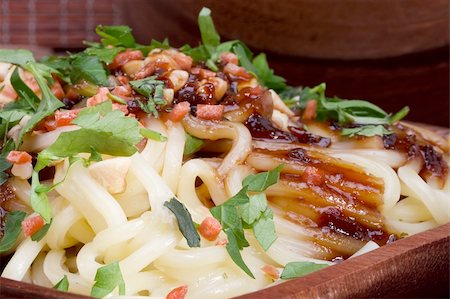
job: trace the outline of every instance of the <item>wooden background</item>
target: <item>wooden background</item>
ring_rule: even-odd
[[[139,41],[144,44],[152,38],[162,39],[167,36],[173,45],[178,46],[188,42],[194,45],[199,41],[199,35],[196,20],[199,9],[204,5],[212,8],[214,20],[223,39],[239,38],[247,43],[257,52],[262,50],[268,54],[269,62],[276,72],[287,79],[289,84],[310,86],[323,82],[327,83],[327,94],[348,98],[358,98],[371,100],[390,112],[395,112],[405,105],[412,107],[408,120],[449,127],[449,0],[363,0],[254,0],[250,1],[230,0],[215,1],[209,0],[76,0],[0,0],[0,46],[17,47],[33,47],[42,55],[56,51],[73,50],[83,48],[82,40],[91,40],[95,38],[94,29],[97,24],[127,24],[133,27]]]

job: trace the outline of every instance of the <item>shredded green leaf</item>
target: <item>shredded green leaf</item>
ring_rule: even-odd
[[[12,211],[7,214],[6,219],[6,223],[4,229],[4,234],[0,242],[0,253],[4,253],[11,249],[14,245],[22,230],[21,223],[26,218],[26,213],[22,211]]]
[[[164,203],[164,206],[168,208],[176,217],[179,229],[182,234],[185,238],[190,248],[191,247],[200,247],[200,237],[196,229],[189,212],[183,204],[174,197]]]
[[[286,265],[280,277],[280,278],[285,280],[290,279],[301,277],[329,266],[330,265],[324,264],[318,264],[311,262],[293,262],[286,264]]]
[[[103,38],[101,38],[101,43],[105,46],[122,46],[128,48],[135,48],[136,44],[135,40],[131,32],[131,28],[127,26],[106,26],[100,25],[96,27],[96,33]]]
[[[137,92],[147,97],[148,99],[147,103],[140,102],[141,109],[147,113],[152,113],[155,117],[159,117],[158,116],[157,106],[163,106],[167,104],[163,97],[164,82],[156,79],[156,76],[153,76],[139,80],[131,81],[129,82],[133,89]]]
[[[186,134],[186,141],[185,143],[183,155],[187,156],[192,154],[196,152],[201,149],[205,142],[201,139],[195,137],[187,133]]]
[[[359,136],[365,136],[370,137],[378,135],[379,136],[388,135],[394,133],[387,129],[382,125],[364,125],[366,126],[361,126],[353,128],[343,128],[341,132],[341,135],[350,137]]]
[[[285,164],[281,164],[274,169],[267,172],[263,172],[255,175],[250,175],[246,177],[243,181],[243,186],[248,186],[248,191],[261,192],[265,190],[270,186],[278,182],[281,171]]]
[[[392,116],[387,113],[382,109],[375,105],[367,101],[361,100],[347,100],[336,97],[330,98],[325,96],[326,85],[323,83],[311,88],[307,87],[303,88],[288,88],[280,95],[291,108],[305,109],[307,101],[312,100],[316,100],[318,104],[316,113],[318,121],[326,121],[328,120],[335,121],[342,126],[353,125],[357,127],[342,130],[342,135],[351,136],[370,136],[391,134],[391,132],[383,126],[390,125],[406,116],[409,111],[409,107],[405,107]]]
[[[67,292],[69,288],[69,283],[68,279],[66,275],[64,275],[64,276],[53,288],[57,290]]]
[[[226,246],[226,249],[229,254],[231,258],[235,263],[237,265],[248,275],[253,278],[255,278],[253,274],[246,264],[245,263],[241,255],[239,246],[238,245],[237,241],[236,236],[232,230],[232,229],[228,228],[223,231],[225,232],[227,236],[228,242]]]
[[[35,62],[35,60],[33,55],[31,51],[23,49],[0,49],[0,62],[5,62],[14,64],[19,65],[23,67],[29,62]]]
[[[118,262],[114,262],[109,264],[102,267],[98,268],[95,278],[95,283],[92,288],[90,295],[98,298],[102,298],[114,291],[118,286],[119,290],[119,295],[125,295],[125,283],[122,276],[119,264]]]
[[[146,128],[141,128],[140,130],[140,134],[144,137],[149,139],[161,142],[163,142],[167,141],[167,137],[156,131],[151,130]]]
[[[72,69],[70,73],[71,82],[76,83],[81,82],[83,79],[98,85],[106,86],[108,83],[107,73],[103,65],[100,61],[98,57],[89,55],[77,54],[71,63]]]

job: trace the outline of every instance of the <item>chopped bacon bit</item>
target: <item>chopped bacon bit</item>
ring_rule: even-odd
[[[224,106],[222,105],[216,105],[198,104],[197,107],[197,117],[201,119],[208,120],[220,120],[222,119],[222,115],[224,111]]]
[[[168,115],[168,117],[171,121],[176,122],[178,122],[182,120],[187,113],[189,113],[190,109],[190,103],[186,101],[182,102],[181,102],[175,105]]]
[[[128,62],[134,60],[141,60],[144,58],[142,52],[138,50],[129,50],[129,49],[116,55],[112,63],[109,64],[109,68],[112,69],[116,69],[123,66],[124,65]]]
[[[238,58],[236,54],[229,52],[225,52],[220,55],[220,61],[226,63],[231,63],[237,65],[238,63]]]
[[[184,299],[188,291],[188,287],[187,285],[183,285],[172,290],[172,291],[167,294],[166,299]]]
[[[126,85],[130,82],[129,81],[128,77],[124,76],[117,76],[116,78],[122,85]]]
[[[182,70],[186,70],[187,71],[191,70],[193,60],[192,59],[190,56],[186,55],[185,54],[171,49],[172,50],[167,50],[163,51],[163,54],[166,54],[172,58],[178,65]]]
[[[43,218],[40,215],[36,214],[25,219],[21,224],[23,232],[26,237],[33,235],[35,233],[44,226],[45,222]]]
[[[317,168],[312,166],[306,166],[302,177],[308,184],[317,186],[322,184],[324,181],[324,176],[322,172]]]
[[[202,222],[200,225],[198,230],[201,235],[206,239],[210,241],[212,241],[216,240],[222,229],[222,227],[219,221],[213,217],[206,217]]]
[[[57,128],[55,118],[54,120],[54,116],[50,116],[45,119],[43,123],[43,128],[44,126],[45,130],[49,132],[54,130]],[[43,129],[41,125],[39,125],[34,129],[37,130]]]
[[[132,94],[132,89],[130,85],[126,84],[126,85],[117,86],[113,89],[111,93],[125,99],[130,98]]]
[[[190,73],[196,75],[198,75],[200,72],[201,68],[197,67],[193,67],[192,69],[191,67]]]
[[[142,79],[154,74],[156,70],[157,66],[157,61],[152,61],[144,65],[144,66],[140,71],[135,74],[134,79]]]
[[[223,246],[228,244],[228,240],[225,239],[221,239],[217,241],[216,244],[218,246]]]
[[[54,123],[56,127],[60,127],[70,125],[73,120],[78,116],[79,110],[80,109],[73,109],[75,110],[60,111],[56,111],[55,114],[55,123]]]
[[[305,120],[311,120],[315,119],[316,115],[317,105],[317,100],[309,100],[306,102],[306,106],[305,109],[303,113],[303,117],[301,117]]]
[[[275,266],[270,265],[266,265],[261,268],[261,269],[264,273],[274,280],[277,280],[279,277],[279,273]]]
[[[65,97],[70,100],[77,100],[80,96],[80,94],[71,86],[67,86],[66,84],[65,89]]]
[[[65,94],[63,89],[59,81],[55,80],[54,79],[54,83],[51,86],[51,90],[52,92],[55,96],[57,98],[60,100],[62,100],[64,98]]]
[[[32,161],[32,157],[27,152],[23,151],[10,151],[6,159],[9,163],[16,164],[22,164],[29,163]]]
[[[249,74],[245,68],[238,66],[237,65],[232,63],[228,63],[224,68],[223,71],[224,73],[235,77],[239,80],[247,81],[253,78],[253,77],[250,73]]]
[[[101,103],[106,101],[108,98],[108,96],[107,96],[109,92],[108,88],[104,87],[100,87],[97,93],[97,94],[87,99],[86,106],[89,107],[95,106]]]
[[[206,79],[211,77],[215,77],[216,75],[216,73],[210,70],[206,69],[200,69],[199,72],[199,77],[202,79]]]
[[[112,105],[112,109],[114,110],[118,110],[123,112],[125,114],[129,113],[128,112],[127,105],[125,105],[117,103],[113,103]]]

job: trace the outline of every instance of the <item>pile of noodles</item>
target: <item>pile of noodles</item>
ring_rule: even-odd
[[[48,184],[62,182],[49,195],[54,217],[47,235],[37,243],[28,237],[21,240],[1,276],[52,288],[66,274],[70,292],[89,295],[98,268],[118,260],[125,283],[127,296],[165,297],[172,289],[181,285],[188,285],[188,298],[226,298],[258,290],[274,284],[274,280],[260,269],[266,265],[271,265],[281,270],[288,262],[303,261],[332,264],[335,257],[350,257],[359,251],[377,248],[377,244],[364,237],[358,238],[335,229],[324,229],[322,217],[325,209],[339,212],[341,216],[361,225],[369,232],[384,234],[379,239],[382,244],[389,235],[410,235],[432,228],[449,221],[450,183],[447,175],[438,182],[434,176],[422,177],[420,172],[425,162],[421,157],[409,157],[406,153],[371,145],[368,138],[363,146],[352,140],[333,140],[332,145],[326,148],[271,140],[253,139],[249,130],[238,117],[220,121],[201,120],[189,114],[179,123],[147,116],[139,120],[145,127],[158,132],[167,137],[166,143],[149,139],[141,151],[130,157],[111,157],[103,155],[103,161],[93,163],[87,168],[80,161],[70,167],[67,160],[56,163],[54,178]],[[245,274],[230,258],[223,243],[201,238],[201,248],[190,248],[181,234],[173,214],[163,206],[164,202],[175,196],[188,208],[194,222],[200,223],[211,214],[208,208],[225,202],[242,188],[242,180],[248,175],[272,169],[281,163],[285,163],[279,182],[268,189],[266,193],[272,209],[278,238],[267,252],[262,250],[252,233],[245,232],[250,245],[242,251],[243,258],[254,274],[254,279]],[[29,135],[21,148],[30,152],[39,152],[53,143],[60,132],[77,129],[70,125],[51,132]],[[14,191],[18,206],[29,207],[30,185],[27,181],[13,176],[8,182]],[[279,103],[278,96],[272,91],[273,109],[271,121],[281,129],[280,120],[292,119],[293,114],[287,107]],[[199,154],[184,157],[183,152],[187,133],[208,142]],[[328,182],[314,185],[304,175],[306,169],[311,166],[325,174]],[[440,138],[430,132],[423,130],[415,132],[425,140]],[[309,129],[319,135],[329,134],[311,122]],[[449,160],[447,153],[441,151],[447,165]],[[223,231],[217,240],[227,240]]]

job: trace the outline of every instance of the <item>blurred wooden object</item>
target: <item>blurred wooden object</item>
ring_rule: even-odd
[[[145,14],[148,20],[144,30],[155,31],[164,31],[159,34],[179,32],[174,42],[191,34],[192,23],[196,24],[197,14],[204,5],[212,10],[215,23],[222,36],[227,39],[239,39],[245,41],[248,45],[261,51],[267,51],[285,55],[333,59],[361,59],[391,57],[433,49],[449,43],[448,25],[449,0],[424,1],[420,0],[361,0],[294,0],[290,1],[256,0],[249,1],[235,0],[220,1],[206,0],[201,1],[187,0],[155,0],[153,1],[130,1],[126,2],[131,22],[141,22],[140,15]],[[162,26],[161,19],[172,19]]]

